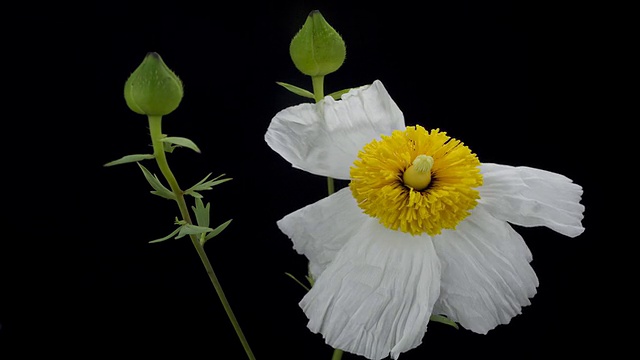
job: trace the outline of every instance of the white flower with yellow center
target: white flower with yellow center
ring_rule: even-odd
[[[461,142],[438,130],[427,130],[420,126],[405,126],[402,113],[378,80],[371,85],[352,90],[337,101],[328,97],[315,104],[302,104],[280,111],[272,120],[265,137],[269,146],[297,168],[319,175],[350,181],[349,186],[315,203],[293,212],[277,222],[280,230],[292,239],[295,250],[307,257],[315,283],[299,304],[309,319],[308,328],[315,333],[321,333],[330,346],[373,359],[394,358],[419,345],[432,315],[444,315],[472,331],[483,334],[516,316],[535,294],[539,282],[530,264],[532,255],[522,238],[508,223],[524,226],[545,226],[571,238],[581,234],[584,206],[580,204],[582,188],[563,175],[532,168],[483,163]]]

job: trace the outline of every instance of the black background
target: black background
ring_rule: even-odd
[[[599,113],[599,102],[591,96],[595,81],[592,47],[598,24],[581,16],[586,10],[577,6],[502,2],[444,2],[373,4],[350,2],[299,2],[252,5],[241,3],[187,7],[179,3],[136,8],[106,3],[86,7],[35,9],[4,13],[13,22],[6,30],[4,60],[11,63],[4,76],[12,90],[5,100],[5,198],[4,235],[0,243],[0,358],[9,359],[37,353],[89,358],[104,354],[152,356],[180,351],[180,358],[244,359],[245,355],[189,240],[147,243],[172,231],[176,205],[149,193],[150,188],[134,163],[105,169],[102,164],[128,154],[150,152],[146,118],[129,111],[122,96],[124,82],[149,51],[157,51],[185,83],[185,96],[179,108],[162,120],[166,135],[188,137],[201,147],[202,154],[179,148],[168,159],[183,188],[209,174],[225,173],[234,179],[204,194],[211,204],[214,224],[233,218],[231,226],[205,248],[257,359],[331,359],[332,349],[306,328],[306,318],[297,305],[305,291],[284,273],[304,277],[307,263],[275,225],[279,218],[326,195],[325,179],[294,169],[267,146],[263,136],[275,112],[306,100],[286,91],[274,82],[282,81],[310,89],[310,79],[297,71],[288,56],[288,44],[311,10],[318,9],[347,43],[347,58],[341,69],[325,78],[326,93],[381,80],[405,115],[406,123],[441,129],[462,140],[485,162],[530,166],[564,174],[584,187],[586,233],[572,240],[545,228],[519,229],[533,252],[533,266],[540,280],[539,292],[522,314],[484,336],[431,323],[421,346],[402,355],[402,360],[448,357],[535,358],[552,355],[581,355],[609,347],[599,336],[608,329],[603,303],[607,298],[603,263],[593,258],[608,258],[607,248],[599,246],[603,230],[600,173],[592,170],[599,155],[591,151],[597,129],[586,124]],[[145,163],[155,173],[155,163]]]

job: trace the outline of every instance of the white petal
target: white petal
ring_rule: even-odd
[[[316,281],[309,293],[301,300],[300,305],[309,319],[308,328],[315,333],[320,332],[330,346],[371,359],[382,359],[390,354],[395,360],[402,353],[420,345],[440,289],[440,264],[429,236],[412,236],[406,233],[390,230],[379,224],[376,219],[369,218],[357,234],[347,243],[334,260]]]
[[[267,144],[295,167],[319,175],[332,177],[338,179],[349,179],[349,169],[362,147],[383,134],[390,134],[393,130],[405,128],[403,115],[380,81],[376,80],[373,84],[351,90],[338,101],[328,96],[316,104],[307,103],[287,108],[277,113],[271,122],[265,135]]]
[[[351,193],[350,189],[346,187],[323,199],[298,210],[286,216],[277,222],[278,228],[291,239],[295,250],[309,259],[311,272],[314,278],[318,277],[348,240],[356,234],[369,216],[364,214],[357,204]]]
[[[442,266],[441,290],[440,297],[434,308],[434,313],[443,314],[460,323],[463,327],[478,333],[486,333],[500,324],[508,324],[511,318],[521,313],[521,308],[530,304],[529,298],[535,296],[538,279],[530,265],[531,254],[521,236],[507,223],[492,216],[481,206],[477,206],[469,216],[459,224],[455,230],[444,230],[441,235],[434,237],[434,244]]]
[[[581,223],[583,218],[584,206],[580,203],[583,190],[581,186],[573,183],[571,179],[559,174],[528,167],[517,167],[495,164],[481,164],[481,171],[483,175],[484,183],[479,189],[480,193],[480,202],[497,218],[522,226],[546,226],[562,234],[572,237],[579,235],[585,230]]]

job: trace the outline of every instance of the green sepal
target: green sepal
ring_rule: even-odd
[[[430,320],[430,321],[437,322],[454,327],[457,331],[459,328],[458,324],[454,321],[444,316],[440,315],[431,315]]]
[[[213,229],[206,227],[189,224],[183,224],[179,229],[179,231],[178,236],[174,237],[177,239],[184,237],[186,235],[197,235],[213,231]]]
[[[198,153],[202,152],[201,151],[193,141],[187,138],[181,137],[165,137],[159,140],[162,141],[160,142],[172,144],[178,146],[189,148]],[[172,150],[168,152],[172,152],[173,148]]]
[[[309,283],[312,288],[315,282],[315,281],[312,275],[310,268],[310,264],[309,262],[308,268],[308,272],[306,276],[305,277]]]
[[[334,92],[328,95],[329,96],[336,100],[340,100],[342,95],[347,93],[352,89],[350,88],[346,89],[345,89]]]
[[[175,194],[164,186],[157,177],[157,176],[148,171],[147,169],[138,162],[137,164],[142,170],[145,177],[149,183],[155,190],[150,192],[153,194],[171,200],[176,200]]]
[[[209,225],[210,203],[207,203],[205,207],[201,199],[202,198],[196,198],[195,203],[196,201],[196,207],[192,206],[192,209],[195,215],[197,224],[203,227],[208,227]]]
[[[205,242],[221,233],[227,226],[231,223],[232,219],[230,219],[217,227],[207,234],[201,242],[204,245]]]
[[[148,242],[151,243],[156,243],[168,240],[178,234],[180,230],[183,227],[178,227],[178,228],[168,235],[162,238],[150,241]]]
[[[308,276],[305,276],[306,280],[309,282],[310,286],[313,286],[315,281],[314,280],[310,275],[306,275]]]
[[[219,179],[226,174],[222,174],[213,179],[207,181],[211,173],[204,178],[200,181],[188,189],[184,191],[184,195],[190,195],[196,198],[202,198],[202,195],[199,194],[198,191],[211,190],[213,186],[215,186],[233,179],[231,178],[227,178]]]
[[[102,166],[108,167],[121,164],[141,161],[142,160],[151,159],[155,158],[153,154],[131,154],[133,155],[128,155],[124,156],[121,158],[107,163]]]
[[[314,94],[309,91],[293,85],[282,82],[276,82],[277,84],[282,86],[286,89],[297,95],[308,98],[314,99]]]

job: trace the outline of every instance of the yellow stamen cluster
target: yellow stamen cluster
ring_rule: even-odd
[[[429,131],[419,125],[407,127],[405,131],[396,130],[389,136],[382,136],[382,140],[375,140],[365,146],[359,153],[350,173],[351,177],[350,188],[359,205],[366,214],[378,218],[381,224],[391,229],[410,233],[414,235],[425,233],[433,236],[438,234],[444,229],[452,229],[469,214],[471,209],[476,206],[479,193],[475,188],[483,184],[479,168],[480,163],[475,154],[461,142],[436,129]]]

